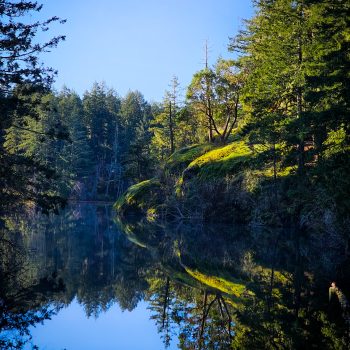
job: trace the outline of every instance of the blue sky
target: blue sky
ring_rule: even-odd
[[[87,0],[43,0],[44,7],[40,15],[43,19],[55,15],[68,19],[65,25],[53,25],[48,35],[61,33],[67,36],[66,41],[60,44],[58,48],[43,56],[44,64],[58,70],[59,74],[54,87],[59,89],[64,85],[75,90],[81,95],[92,86],[93,82],[105,81],[108,86],[114,88],[122,97],[129,89],[141,91],[147,100],[160,101],[173,75],[177,75],[183,89],[187,86],[194,72],[202,68],[204,63],[204,43],[208,39],[209,47],[209,62],[213,64],[218,56],[233,57],[227,52],[228,38],[235,35],[242,26],[242,20],[252,16],[253,12],[250,0],[101,0],[97,1]]]

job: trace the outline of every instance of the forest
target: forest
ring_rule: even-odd
[[[45,210],[54,209],[68,200],[118,200],[116,207],[123,213],[136,210],[162,217],[180,217],[199,216],[206,220],[242,221],[278,225],[289,224],[310,227],[324,227],[335,224],[341,229],[347,227],[349,208],[349,60],[349,4],[345,1],[255,1],[256,13],[236,36],[231,38],[228,48],[236,58],[229,60],[219,58],[213,67],[206,61],[203,69],[195,73],[183,96],[177,76],[172,78],[161,102],[147,102],[140,91],[130,91],[123,97],[103,83],[95,83],[82,97],[68,88],[56,92],[50,88],[55,72],[51,69],[40,66],[39,54],[59,44],[65,37],[57,37],[41,45],[33,41],[38,30],[47,30],[52,21],[63,21],[56,17],[43,22],[27,25],[17,20],[26,13],[40,10],[39,5],[25,1],[18,3],[5,2],[1,9],[3,16],[1,50],[1,203],[2,211],[18,205],[33,205]],[[152,198],[144,203],[142,196]]]
[[[123,96],[103,82],[95,82],[81,95],[67,86],[57,91],[53,85],[58,72],[44,64],[45,53],[55,49],[67,38],[61,34],[43,42],[36,40],[54,24],[65,25],[65,20],[55,16],[43,21],[26,22],[23,18],[41,11],[42,6],[35,1],[0,1],[0,347],[20,350],[25,342],[2,338],[1,331],[12,328],[29,337],[29,327],[50,317],[77,298],[89,316],[106,312],[114,301],[124,310],[133,310],[141,300],[147,301],[165,345],[170,347],[172,324],[182,328],[179,334],[179,346],[184,349],[299,349],[315,347],[322,349],[346,349],[350,338],[349,274],[350,242],[350,1],[343,0],[252,0],[256,12],[226,44],[231,59],[218,57],[213,65],[209,63],[207,45],[203,67],[192,75],[189,86],[183,86],[174,73],[161,101],[147,101],[141,91],[131,89]],[[334,310],[327,301],[329,281],[338,279],[340,286],[329,290],[337,294],[339,302]],[[235,228],[233,236],[220,226],[228,224]],[[27,300],[34,297],[33,308]],[[17,310],[26,310],[20,318]],[[113,205],[112,215],[106,208]]]

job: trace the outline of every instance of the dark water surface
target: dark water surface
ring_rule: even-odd
[[[250,228],[228,225],[201,224],[194,222],[150,223],[143,220],[127,222],[115,219],[110,206],[84,205],[72,206],[56,216],[33,214],[7,216],[1,223],[0,250],[0,349],[75,349],[231,349],[349,349],[350,312],[348,302],[350,282],[349,248],[345,238],[333,232],[310,234],[287,229]],[[329,290],[332,280],[337,287]]]

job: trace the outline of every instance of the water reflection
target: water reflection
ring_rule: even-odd
[[[0,348],[21,349],[30,338],[29,327],[50,317],[75,300],[84,307],[87,316],[98,316],[117,303],[122,310],[133,310],[142,299],[146,302],[166,348],[175,341],[181,349],[291,349],[347,349],[349,340],[348,311],[335,295],[329,303],[328,290],[331,281],[336,280],[339,289],[346,300],[349,290],[349,262],[344,238],[338,237],[335,233],[308,235],[290,230],[273,230],[192,223],[148,223],[144,221],[122,222],[113,218],[110,207],[82,205],[64,211],[61,215],[48,217],[36,214],[6,217],[0,237],[1,260],[0,265]]]

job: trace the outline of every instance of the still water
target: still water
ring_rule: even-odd
[[[0,242],[0,349],[141,349],[304,349],[349,349],[350,315],[348,300],[350,288],[350,266],[347,240],[334,232],[310,234],[288,229],[253,228],[193,222],[150,223],[143,220],[123,221],[116,219],[111,207],[84,204],[69,207],[59,215],[46,216],[34,213],[7,216],[2,222]],[[331,281],[336,281],[336,288],[329,290]]]

